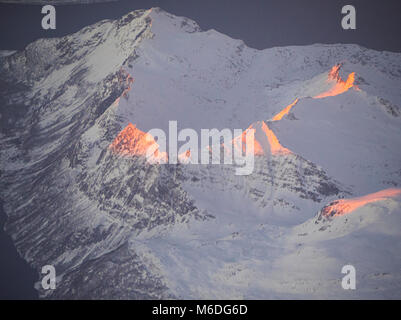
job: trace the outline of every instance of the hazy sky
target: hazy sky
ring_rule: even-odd
[[[21,49],[30,42],[38,38],[64,35],[78,30],[85,26],[106,18],[116,18],[132,10],[158,6],[173,14],[185,16],[194,19],[205,30],[213,28],[232,37],[244,40],[246,44],[252,47],[261,49],[276,46],[297,45],[319,43],[356,43],[370,48],[401,52],[401,0],[395,0],[270,0],[121,0],[117,2],[86,5],[78,5],[56,6],[57,12],[57,29],[53,31],[46,31],[41,29],[41,6],[33,5],[0,4],[0,49]],[[342,30],[341,25],[341,7],[346,4],[351,4],[356,7],[357,15],[357,30]]]

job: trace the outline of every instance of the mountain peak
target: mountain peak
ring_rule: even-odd
[[[117,136],[114,140],[110,146],[110,148],[114,153],[127,156],[131,156],[146,157],[149,162],[154,163],[163,162],[167,162],[167,153],[159,151],[159,146],[155,140],[153,136],[140,130],[136,126],[131,123],[129,123]],[[148,152],[152,152],[151,156]]]
[[[326,206],[321,210],[320,215],[326,218],[329,218],[341,216],[349,214],[358,209],[368,204],[393,198],[401,195],[401,189],[397,188],[390,188],[373,193],[363,196],[355,198],[345,199],[340,199],[333,202]]]

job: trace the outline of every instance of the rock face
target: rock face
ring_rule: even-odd
[[[300,240],[294,230],[306,235],[312,218],[326,205],[351,196],[355,197],[401,184],[400,125],[397,110],[401,100],[400,54],[381,53],[350,45],[343,45],[276,48],[258,51],[214,31],[201,31],[195,22],[156,9],[132,12],[115,21],[102,21],[63,38],[37,40],[20,52],[0,53],[1,157],[1,198],[7,218],[5,229],[12,237],[21,256],[39,272],[44,265],[54,265],[57,272],[57,289],[49,292],[37,287],[43,298],[57,299],[92,298],[134,299],[238,297],[243,298],[342,296],[343,292],[331,289],[338,283],[324,272],[340,264],[344,255],[331,251],[335,258],[317,254],[312,247],[305,248],[303,258],[317,259],[329,269],[315,270],[312,278],[288,269],[288,265],[298,265],[297,244]],[[153,128],[166,129],[169,120],[176,120],[182,128],[252,128],[256,130],[255,168],[249,176],[235,176],[235,165],[196,165],[149,163],[144,155],[147,131]],[[355,297],[376,297],[383,293],[395,297],[397,290],[386,285],[376,293],[362,289]],[[296,286],[289,286],[279,270],[289,270]],[[394,280],[401,277],[395,271],[401,262],[394,260],[390,267]],[[391,212],[399,210],[399,202],[388,203]],[[164,157],[161,149],[156,158]],[[326,279],[327,285],[318,285]]]

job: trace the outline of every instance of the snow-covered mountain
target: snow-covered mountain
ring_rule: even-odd
[[[37,285],[42,297],[55,298],[400,298],[401,286],[401,197],[401,54],[369,50],[355,45],[319,45],[256,50],[213,30],[202,31],[195,22],[156,9],[133,11],[115,22],[105,20],[62,38],[37,40],[19,52],[6,52],[0,55],[1,127],[1,196],[8,219],[5,229],[12,237],[21,256],[39,271],[43,265],[54,264],[58,277],[56,291],[44,291]],[[160,164],[147,162],[142,152],[148,143],[156,143],[145,133],[155,127],[168,132],[169,120],[177,120],[179,128],[255,129],[255,169],[249,176],[235,176],[233,165]],[[341,289],[341,266],[353,264],[357,271],[358,290],[348,291]]]

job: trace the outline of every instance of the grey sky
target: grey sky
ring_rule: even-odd
[[[260,49],[276,46],[299,45],[318,43],[356,43],[369,48],[401,52],[401,43],[400,39],[401,23],[400,15],[401,9],[401,1],[397,0],[271,0],[119,0],[121,1],[86,5],[56,6],[57,12],[57,29],[53,31],[41,30],[41,20],[42,16],[40,6],[30,5],[0,4],[0,49],[21,49],[30,42],[38,38],[60,36],[76,31],[87,25],[106,18],[116,18],[132,10],[158,6],[173,14],[185,16],[194,19],[204,29],[213,28],[232,37],[244,40],[247,45]],[[350,30],[344,31],[341,27],[341,7],[346,4],[352,4],[356,7],[357,15],[357,30]]]

